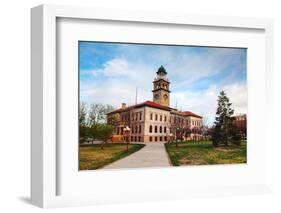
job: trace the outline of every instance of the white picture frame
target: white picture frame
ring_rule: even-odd
[[[265,178],[257,184],[239,183],[239,184],[204,187],[200,187],[200,183],[195,183],[193,188],[184,187],[181,189],[171,186],[164,190],[155,190],[152,197],[140,193],[136,197],[121,191],[110,196],[100,196],[100,200],[97,196],[81,195],[58,195],[58,175],[61,169],[58,165],[59,153],[57,143],[57,106],[58,102],[57,97],[57,90],[59,82],[56,75],[57,65],[57,44],[56,40],[57,32],[57,18],[74,19],[103,20],[124,22],[147,23],[152,23],[157,25],[178,26],[198,26],[214,28],[224,28],[229,30],[240,29],[249,29],[260,30],[264,32],[265,50],[265,64],[264,73],[265,77],[264,82],[266,87],[261,89],[265,95],[264,103],[267,108],[268,116],[264,118],[266,123],[270,123],[273,116],[273,97],[270,93],[273,87],[272,83],[274,78],[273,67],[273,21],[269,19],[226,17],[164,13],[156,13],[141,11],[128,11],[107,9],[66,6],[42,5],[31,9],[31,51],[32,61],[31,80],[32,84],[31,91],[31,141],[31,199],[32,203],[43,208],[68,206],[85,205],[104,203],[129,202],[138,202],[144,200],[159,200],[218,195],[221,196],[270,192],[271,182],[270,159],[268,154],[264,155],[265,167]],[[270,151],[270,140],[272,136],[271,131],[274,131],[266,124],[266,138],[265,145]],[[145,173],[150,173],[156,176],[159,175],[153,170],[146,169]],[[183,168],[180,170],[175,170],[178,174],[187,168]],[[122,178],[126,178],[126,173],[120,174]],[[165,170],[166,173],[171,173],[171,170]],[[167,195],[176,193],[176,196]],[[123,192],[124,196],[118,194]]]

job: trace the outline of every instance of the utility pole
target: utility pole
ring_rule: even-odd
[[[138,92],[138,88],[136,87],[135,102],[135,104],[137,104],[137,100]]]

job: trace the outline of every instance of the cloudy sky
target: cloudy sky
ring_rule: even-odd
[[[236,114],[247,112],[247,95],[246,62],[247,50],[243,49],[184,46],[152,45],[127,44],[89,42],[80,42],[80,100],[89,103],[100,103],[113,105],[114,107],[119,108],[122,102],[132,106],[135,102],[136,86],[138,89],[138,103],[148,100],[152,100],[152,82],[155,78],[157,70],[162,64],[168,73],[168,78],[171,83],[170,87],[171,91],[171,107],[177,106],[178,110],[191,111],[200,114],[208,118],[211,123],[214,119],[217,103],[217,96],[221,90],[225,90],[232,103]]]

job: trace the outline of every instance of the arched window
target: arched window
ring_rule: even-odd
[[[155,126],[154,131],[156,134],[157,132],[157,126]]]
[[[149,132],[152,133],[152,125],[150,125],[149,128]]]
[[[159,132],[162,133],[162,126],[159,127]]]
[[[164,128],[164,133],[168,132],[167,131],[166,125]]]

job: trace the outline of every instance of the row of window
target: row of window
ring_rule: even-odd
[[[191,121],[186,119],[186,120],[183,118],[174,116],[173,118],[171,115],[170,120],[170,122],[175,124],[175,123],[179,124],[179,123],[183,124],[185,123],[187,125],[200,126],[202,125],[201,121],[197,120],[191,120]]]
[[[163,133],[161,132],[167,133],[167,128],[168,127],[164,126],[165,127],[159,126],[159,133]],[[153,133],[153,127],[151,124],[149,127],[149,133]],[[158,131],[158,127],[156,124],[154,127],[154,133],[157,133]]]
[[[142,126],[140,125],[134,125],[136,126],[132,126],[131,131],[132,134],[137,133],[142,133]],[[123,128],[125,127],[117,127],[116,129],[116,133],[119,135],[123,135]]]
[[[152,142],[154,138],[154,140],[156,143],[158,140],[159,137],[159,141],[167,141],[167,137],[165,135],[164,137],[160,136],[161,137],[156,136],[154,137],[149,137],[149,141]]]
[[[135,136],[131,136],[131,142],[143,142],[142,137],[138,136],[139,137]]]
[[[150,113],[150,120],[153,120],[153,116],[155,121],[158,121],[158,117],[159,117],[159,121],[163,121],[166,122],[167,120],[167,116],[166,115],[162,116],[164,115],[159,115],[155,113]]]
[[[142,129],[142,127],[140,124],[139,126],[135,125],[136,126],[132,126],[131,133],[141,133]]]
[[[138,121],[142,120],[142,112],[134,112],[136,113],[132,113],[131,116],[131,120],[133,121]],[[121,115],[121,120],[122,122],[127,121],[129,121],[130,119],[130,114],[128,113]]]
[[[197,126],[201,126],[201,121],[197,120],[192,120],[192,125]]]
[[[154,89],[162,88],[167,89],[169,88],[167,83],[165,83],[159,84],[161,83],[154,85]]]
[[[179,124],[181,123],[182,124],[197,126],[201,126],[202,124],[203,123],[199,120],[191,120],[191,121],[178,116],[171,116],[170,119],[170,123]],[[165,115],[160,115],[156,113],[150,113],[150,120],[158,121],[162,122],[167,122],[167,116]],[[132,113],[131,118],[132,121],[141,121],[142,119],[142,112],[134,112],[136,113]],[[121,120],[122,122],[127,121],[127,123],[130,119],[130,114],[129,113],[121,115]]]
[[[132,113],[132,121],[137,121],[140,120],[138,121],[142,120],[142,112],[134,112],[136,113]]]
[[[126,114],[122,114],[121,116],[121,120],[122,122],[127,121],[128,122],[130,118],[130,116],[127,112]]]

